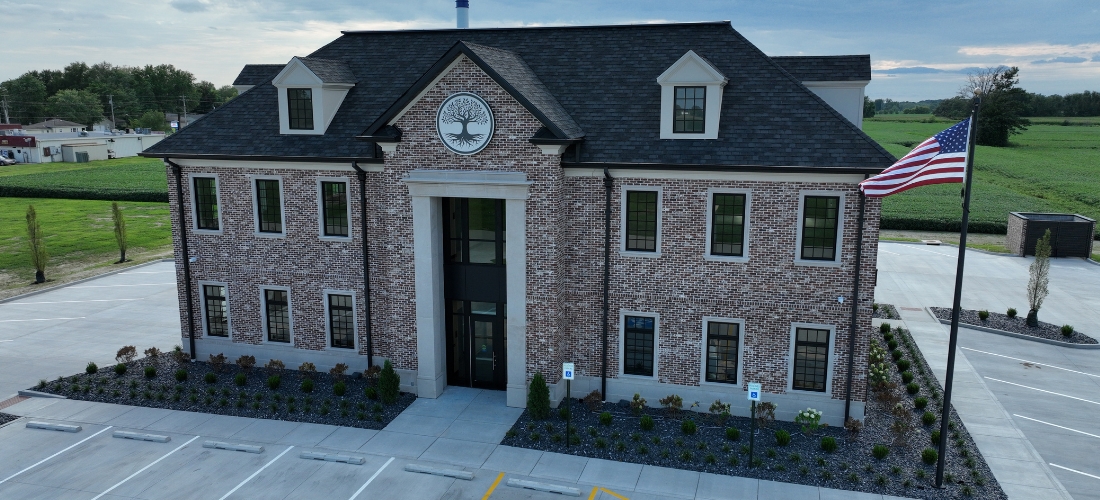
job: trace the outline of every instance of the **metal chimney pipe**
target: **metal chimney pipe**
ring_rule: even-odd
[[[465,29],[469,27],[468,10],[469,12],[469,0],[456,0],[457,18],[457,28],[461,29]]]

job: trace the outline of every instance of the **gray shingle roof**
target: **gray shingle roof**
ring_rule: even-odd
[[[260,84],[192,125],[151,147],[146,153],[154,156],[207,154],[303,157],[373,157],[374,144],[353,139],[381,116],[445,54],[460,41],[514,54],[516,58],[484,49],[498,70],[532,75],[586,135],[580,161],[613,163],[769,166],[849,167],[880,171],[896,159],[792,77],[725,22],[706,23],[577,27],[348,32],[308,57],[343,61],[358,78],[324,136],[279,135],[276,88]],[[731,78],[725,90],[718,140],[659,140],[660,88],[655,79],[688,50],[693,50]],[[541,95],[538,86],[532,82],[530,96]]]
[[[266,82],[272,78],[284,68],[286,64],[248,64],[243,67],[241,71],[231,85],[258,85]]]
[[[838,81],[871,81],[871,64],[869,55],[839,55],[837,56],[776,56],[771,59],[796,78],[803,82]]]
[[[348,65],[342,61],[310,57],[301,58],[297,58],[318,77],[325,83],[335,83],[354,84],[358,80]]]

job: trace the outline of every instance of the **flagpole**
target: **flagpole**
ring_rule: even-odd
[[[946,447],[949,428],[948,424],[950,416],[953,376],[956,353],[965,256],[972,185],[974,156],[978,124],[978,115],[981,103],[981,96],[977,95],[974,100],[969,131],[963,202],[962,207],[962,220],[951,323],[943,401],[941,411],[939,451],[935,482],[936,487],[942,487],[945,467]]]

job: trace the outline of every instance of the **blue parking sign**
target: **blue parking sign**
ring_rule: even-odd
[[[760,401],[761,397],[761,384],[757,383],[748,383],[748,390],[747,399],[751,401]]]

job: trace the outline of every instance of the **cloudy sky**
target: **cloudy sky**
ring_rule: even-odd
[[[866,92],[873,98],[914,100],[949,97],[957,91],[969,68],[1003,65],[1018,65],[1023,88],[1048,95],[1100,89],[1100,3],[1095,0],[965,0],[958,1],[842,0],[604,1],[592,0],[471,0],[471,27],[602,24],[726,20],[769,55],[871,54],[875,77]],[[9,18],[0,30],[0,82],[34,69],[60,69],[71,61],[108,62],[118,65],[173,64],[219,86],[229,84],[245,63],[284,63],[293,55],[305,55],[338,36],[340,30],[431,28],[454,27],[453,0],[335,0],[315,2],[296,0],[67,0],[0,0],[0,9]]]

